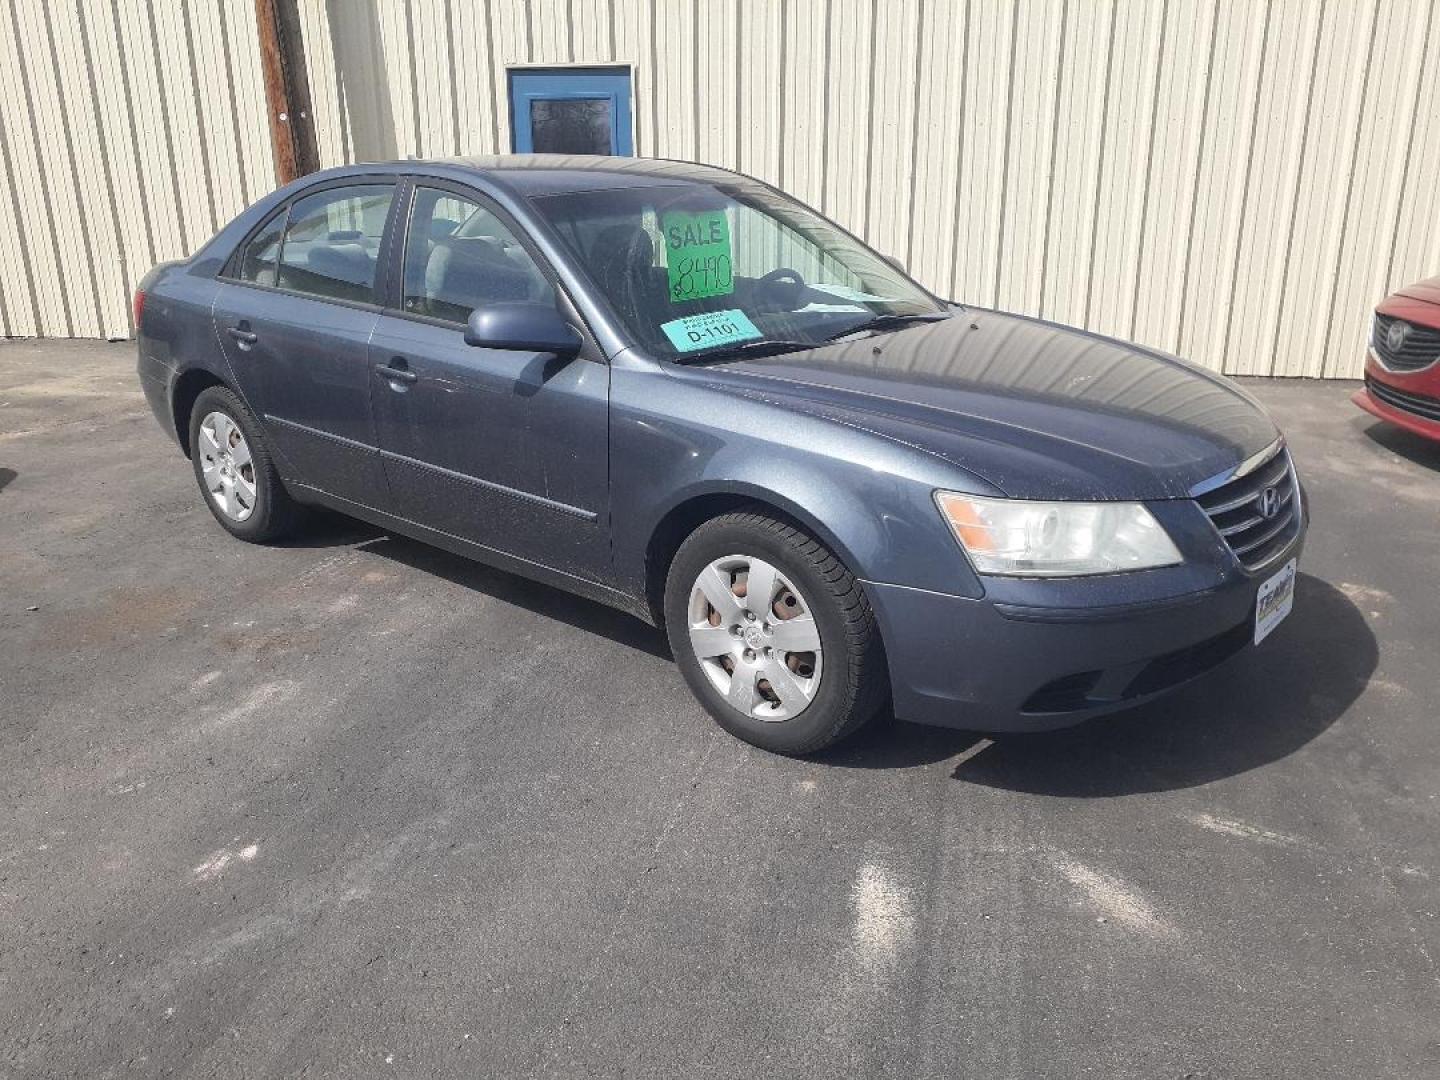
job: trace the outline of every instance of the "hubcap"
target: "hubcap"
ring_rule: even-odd
[[[201,422],[197,449],[205,486],[215,504],[226,517],[237,522],[244,522],[253,513],[256,502],[256,490],[254,470],[250,449],[239,426],[227,414],[216,411],[206,415]]]
[[[705,675],[732,708],[753,719],[775,722],[791,719],[809,706],[818,690],[822,673],[822,652],[819,634],[810,606],[779,569],[760,559],[734,554],[713,561],[700,573],[693,586],[688,610],[690,643]]]

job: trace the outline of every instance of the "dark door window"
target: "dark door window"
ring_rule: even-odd
[[[557,68],[513,70],[510,74],[513,131],[512,144],[514,151],[579,155],[633,155],[630,110],[631,88],[628,68]]]
[[[609,100],[562,99],[558,100],[538,98],[530,101],[530,121],[533,150],[538,153],[564,153],[592,155],[608,155],[612,149],[613,108]]]

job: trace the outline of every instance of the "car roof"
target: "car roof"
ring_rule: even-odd
[[[548,154],[519,154],[416,159],[368,165],[354,165],[326,171],[329,178],[375,171],[378,167],[386,171],[428,172],[432,175],[481,179],[523,197],[641,186],[680,186],[752,180],[739,174],[714,166],[664,159]]]

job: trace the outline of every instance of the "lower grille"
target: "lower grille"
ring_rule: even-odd
[[[1053,680],[1034,692],[1021,707],[1021,711],[1027,713],[1059,713],[1080,710],[1095,703],[1090,700],[1090,694],[1103,673],[1099,670],[1076,673]]]
[[[1440,359],[1440,330],[1376,313],[1374,320],[1371,345],[1384,366],[1392,371],[1403,372],[1413,372],[1429,366]],[[1398,348],[1391,348],[1390,333],[1397,323],[1404,326],[1402,341]]]
[[[1055,679],[1035,691],[1021,707],[1021,712],[1031,714],[1076,712],[1101,706],[1110,706],[1164,691],[1181,684],[1215,667],[1245,647],[1253,636],[1253,621],[1248,615],[1245,620],[1228,630],[1193,645],[1151,658],[1142,664],[1118,696],[1094,697],[1093,692],[1106,671],[1100,670],[1080,672]]]
[[[1301,519],[1298,482],[1287,450],[1281,447],[1275,455],[1249,472],[1197,497],[1198,502],[1242,565],[1250,571],[1264,566],[1282,552],[1299,531]]]
[[[1137,697],[1160,692],[1184,682],[1216,666],[1245,647],[1253,638],[1253,622],[1248,616],[1244,621],[1230,630],[1197,644],[1153,659],[1138,673],[1125,690],[1125,697]]]
[[[1408,391],[1399,390],[1368,376],[1365,381],[1368,392],[1376,399],[1394,408],[1434,421],[1440,421],[1440,399]]]

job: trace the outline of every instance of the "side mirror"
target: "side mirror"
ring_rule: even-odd
[[[494,349],[551,353],[563,358],[573,357],[579,350],[582,343],[580,336],[554,306],[525,302],[498,302],[475,308],[468,318],[464,339],[468,345]]]
[[[904,262],[896,256],[890,255],[882,256],[886,262],[908,277],[908,270]]]

